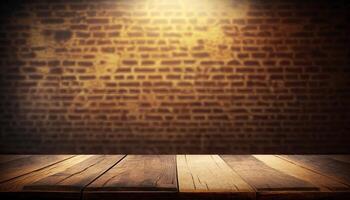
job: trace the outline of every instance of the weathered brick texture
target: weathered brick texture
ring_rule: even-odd
[[[204,0],[30,0],[1,2],[0,53],[0,74],[1,153],[331,153],[350,153],[350,80],[349,1],[326,1]]]

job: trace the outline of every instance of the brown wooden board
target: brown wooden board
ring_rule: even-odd
[[[201,155],[147,155],[143,156],[137,155],[130,156],[114,155],[43,155],[39,156],[27,155],[0,155],[0,177],[4,178],[0,185],[0,199],[70,199],[75,200],[86,199],[90,200],[97,199],[132,199],[136,200],[147,199],[196,199],[200,200],[221,199],[350,199],[350,188],[346,179],[348,171],[347,155],[309,155],[305,156],[255,155],[251,156],[229,155]]]
[[[29,157],[32,155],[0,155],[0,164],[3,164],[9,162],[13,160],[21,159],[22,158]]]
[[[9,200],[64,200],[80,200],[80,193],[76,193],[70,192],[72,193],[67,192],[61,193],[63,192],[50,192],[50,193],[39,191],[34,191],[30,192],[0,192],[0,199]]]
[[[83,199],[159,199],[172,199],[176,198],[177,193],[176,160],[174,155],[129,155],[120,162],[84,189],[83,194]]]
[[[178,155],[177,158],[178,178],[179,184],[179,191],[182,193],[227,193],[238,194],[240,193],[244,196],[250,196],[255,195],[255,192],[249,184],[248,184],[235,172],[217,155]]]
[[[4,182],[11,179],[24,175],[33,171],[41,169],[54,164],[62,161],[69,158],[74,157],[71,155],[34,155],[30,156],[26,156],[18,158],[10,159],[8,157],[8,161],[0,164],[0,183]]]
[[[325,155],[321,157],[326,157],[337,160],[341,162],[343,162],[350,163],[350,155]]]
[[[0,192],[23,192],[23,188],[25,185],[29,185],[45,177],[47,177],[57,173],[65,170],[89,158],[92,155],[80,155],[69,158],[63,161],[39,170],[37,170],[19,177],[7,181],[0,184]]]
[[[348,192],[323,192],[325,191],[319,192],[321,191],[315,192],[310,191],[306,192],[294,192],[290,191],[286,192],[279,192],[275,191],[277,192],[262,192],[258,194],[256,199],[259,200],[310,200],[346,200],[350,199],[350,193]]]
[[[55,194],[55,197],[60,198],[67,198],[68,195],[71,198],[75,198],[80,197],[82,189],[94,180],[104,173],[118,162],[125,156],[121,155],[94,155],[80,162],[74,164],[73,166],[66,168],[59,172],[53,174],[49,176],[43,178],[33,183],[24,186],[23,190],[30,192],[36,192],[40,191],[38,198],[39,197]]]
[[[88,186],[84,191],[177,191],[176,167],[175,156],[173,155],[129,155],[119,163]]]
[[[350,186],[350,163],[344,162],[328,157],[321,156],[315,155],[281,155],[280,157],[285,159],[296,164],[312,170],[322,174],[333,178],[349,186]]]
[[[338,191],[336,192],[343,191],[349,191],[349,187],[339,182],[321,174],[320,174],[296,164],[293,163],[274,155],[255,155],[253,156],[270,167],[276,170],[278,170],[284,173],[302,180],[306,181],[319,188],[320,191],[323,192]]]
[[[268,166],[251,155],[221,155],[222,159],[236,172],[246,181],[258,191],[314,191],[319,189],[317,187],[303,180],[294,177],[272,168]]]

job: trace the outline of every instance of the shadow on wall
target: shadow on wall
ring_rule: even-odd
[[[0,114],[1,119],[0,153],[212,153],[349,153],[349,88],[349,3],[345,1],[322,2],[209,0],[203,1],[127,0],[77,1],[35,1],[2,2],[0,37]]]

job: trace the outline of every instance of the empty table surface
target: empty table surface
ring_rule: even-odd
[[[0,155],[0,197],[16,199],[131,199],[279,199],[350,199],[350,156],[346,155]]]

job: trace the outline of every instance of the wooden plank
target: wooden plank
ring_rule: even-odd
[[[15,160],[27,157],[29,157],[32,155],[0,155],[0,164],[2,164]]]
[[[84,191],[177,191],[176,166],[175,155],[129,155],[119,163],[88,186]]]
[[[261,192],[257,199],[262,200],[313,200],[346,200],[350,199],[350,193],[348,192],[331,192],[321,191],[323,192],[318,191],[314,191],[314,192],[310,191],[301,193],[299,192],[294,192],[288,191],[290,192]]]
[[[350,155],[324,155],[327,156],[329,158],[337,160],[341,162],[343,162],[350,163]]]
[[[23,188],[25,185],[29,185],[45,177],[47,177],[57,173],[65,170],[91,157],[91,155],[80,155],[69,158],[63,161],[47,167],[16,178],[5,182],[1,184],[0,185],[0,192],[23,192]]]
[[[296,164],[304,167],[319,173],[323,175],[327,176],[339,181],[348,186],[350,186],[350,163],[343,162],[327,157],[315,155],[281,155],[279,157],[287,160]]]
[[[189,192],[189,193],[198,192],[210,192],[237,193],[239,192],[254,193],[254,190],[235,172],[217,155],[178,155],[177,158],[178,180],[179,182],[179,191],[184,193]]]
[[[69,158],[74,157],[71,155],[34,155],[32,156],[19,158],[17,159],[9,159],[8,162],[3,162],[5,163],[0,164],[0,183],[4,182],[17,177],[20,176],[24,175],[33,171],[41,169],[54,164],[62,161]]]
[[[83,195],[83,199],[90,199],[88,200],[97,199],[134,199],[176,199],[177,195],[176,161],[176,160],[174,155],[131,155],[126,157],[120,162],[84,189]]]
[[[118,162],[125,156],[122,155],[93,155],[85,160],[74,165],[62,171],[41,179],[31,184],[24,186],[24,190],[31,191],[56,192],[75,192],[79,193],[83,188],[110,168]]]
[[[80,194],[78,193],[64,193],[64,197],[62,197],[62,193],[58,192],[57,193],[53,192],[48,193],[44,193],[40,191],[33,191],[29,192],[0,192],[0,197],[1,199],[22,200],[47,200],[63,200],[61,199],[68,200],[80,200]]]
[[[314,191],[319,189],[317,187],[303,180],[294,177],[270,167],[265,164],[251,155],[221,155],[222,159],[236,172],[246,181],[252,186],[259,192],[264,191]]]
[[[254,155],[256,158],[263,162],[270,167],[280,171],[289,175],[306,181],[318,187],[320,191],[324,192],[335,191],[346,191],[350,189],[345,185],[320,174],[303,167],[273,155]]]

